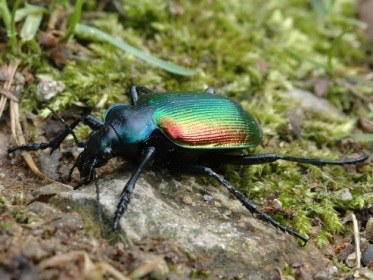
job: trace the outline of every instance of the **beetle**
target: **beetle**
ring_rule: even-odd
[[[237,199],[251,212],[255,213],[282,231],[300,239],[306,244],[308,238],[274,220],[271,216],[263,212],[241,192],[232,186],[221,176],[205,165],[211,163],[242,165],[262,164],[282,160],[315,165],[341,165],[358,163],[366,160],[369,156],[365,155],[352,159],[332,160],[283,155],[271,153],[263,154],[236,154],[235,152],[260,145],[263,135],[261,127],[253,116],[245,110],[237,103],[227,97],[216,94],[214,88],[210,87],[203,92],[171,92],[157,93],[143,86],[135,85],[130,89],[132,104],[114,104],[106,111],[103,122],[90,115],[83,116],[76,120],[69,126],[65,124],[65,130],[49,142],[16,146],[8,149],[8,153],[12,153],[18,150],[42,150],[51,147],[51,153],[58,148],[64,139],[70,134],[77,140],[73,130],[81,121],[93,130],[88,139],[83,145],[84,149],[79,155],[74,165],[69,172],[69,181],[75,167],[79,170],[82,184],[87,184],[97,177],[95,169],[103,166],[113,157],[123,157],[126,161],[135,162],[138,166],[122,190],[114,218],[113,229],[117,230],[120,219],[128,205],[137,180],[142,171],[151,164],[163,165],[169,169],[214,177]],[[98,198],[99,199],[98,181],[95,179]],[[143,93],[140,97],[139,92]]]

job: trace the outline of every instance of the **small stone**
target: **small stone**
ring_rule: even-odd
[[[373,218],[369,218],[369,219],[366,224],[365,229],[365,238],[369,241],[373,241]]]
[[[37,86],[36,92],[36,96],[39,101],[45,101],[49,100],[65,89],[65,84],[61,81],[49,80],[49,77],[48,79],[42,80],[40,82]]]
[[[212,201],[213,197],[214,196],[208,195],[204,195],[203,198],[206,202],[208,202]]]
[[[373,244],[368,244],[368,245],[365,251],[363,252],[361,262],[364,266],[366,266],[371,262],[373,261]]]
[[[344,201],[352,201],[353,199],[353,197],[351,193],[348,189],[345,188],[345,190],[344,188],[341,194],[341,200]]]
[[[349,244],[344,244],[346,245],[342,247],[337,254],[337,259],[340,261],[346,261],[347,257],[352,253],[354,252],[354,246],[348,243]]]
[[[190,196],[186,196],[183,198],[183,202],[187,205],[191,205],[193,202],[192,198]]]
[[[317,280],[326,280],[333,279],[338,276],[339,272],[338,268],[335,266],[330,266],[325,269],[326,270],[321,271],[316,274],[315,273],[314,279]]]
[[[347,266],[351,268],[356,266],[356,252],[354,252],[349,255],[348,256],[346,260],[346,262]]]
[[[216,201],[214,201],[214,206],[218,208],[220,208],[222,205],[220,202]]]

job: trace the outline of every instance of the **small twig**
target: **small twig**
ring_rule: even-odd
[[[353,224],[354,237],[356,252],[356,267],[359,268],[360,268],[361,259],[360,242],[359,232],[357,220],[355,215],[352,212],[351,216]]]
[[[280,280],[284,280],[285,279],[280,268],[278,267],[277,267],[273,270],[277,272],[280,278]]]
[[[88,274],[93,272],[91,271],[97,271],[97,273],[102,273],[106,271],[109,274],[115,279],[122,280],[129,280],[129,278],[125,276],[109,264],[104,262],[100,262],[94,263],[88,256],[87,252],[83,251],[72,251],[67,253],[62,254],[51,257],[40,262],[38,266],[41,270],[51,267],[60,267],[80,259],[84,260],[84,268],[87,276],[91,276]]]
[[[129,276],[130,279],[139,279],[145,276],[153,271],[162,263],[164,257],[160,256],[158,257],[157,257],[147,263],[143,264],[135,269]]]

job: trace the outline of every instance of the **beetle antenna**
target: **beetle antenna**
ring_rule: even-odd
[[[76,144],[79,148],[81,146],[74,131],[73,130],[65,121],[58,113],[54,111],[51,107],[47,106],[48,109],[52,112],[54,116],[58,118],[60,121],[65,127],[73,137]]]

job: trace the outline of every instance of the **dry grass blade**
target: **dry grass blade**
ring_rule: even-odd
[[[59,255],[54,256],[41,262],[38,267],[41,270],[52,267],[60,267],[72,262],[78,261],[82,259],[84,260],[84,266],[83,271],[86,279],[103,279],[103,274],[106,272],[112,276],[116,279],[121,280],[128,280],[130,279],[120,273],[120,272],[110,265],[106,263],[101,262],[95,263],[93,262],[85,251],[74,251],[65,254]]]
[[[356,267],[359,268],[360,268],[361,259],[360,242],[359,232],[357,220],[355,215],[352,212],[351,216],[353,224],[354,237],[356,254]]]
[[[163,261],[163,257],[158,257],[149,262],[135,269],[129,276],[130,279],[140,279],[140,278],[145,276],[156,269]]]

